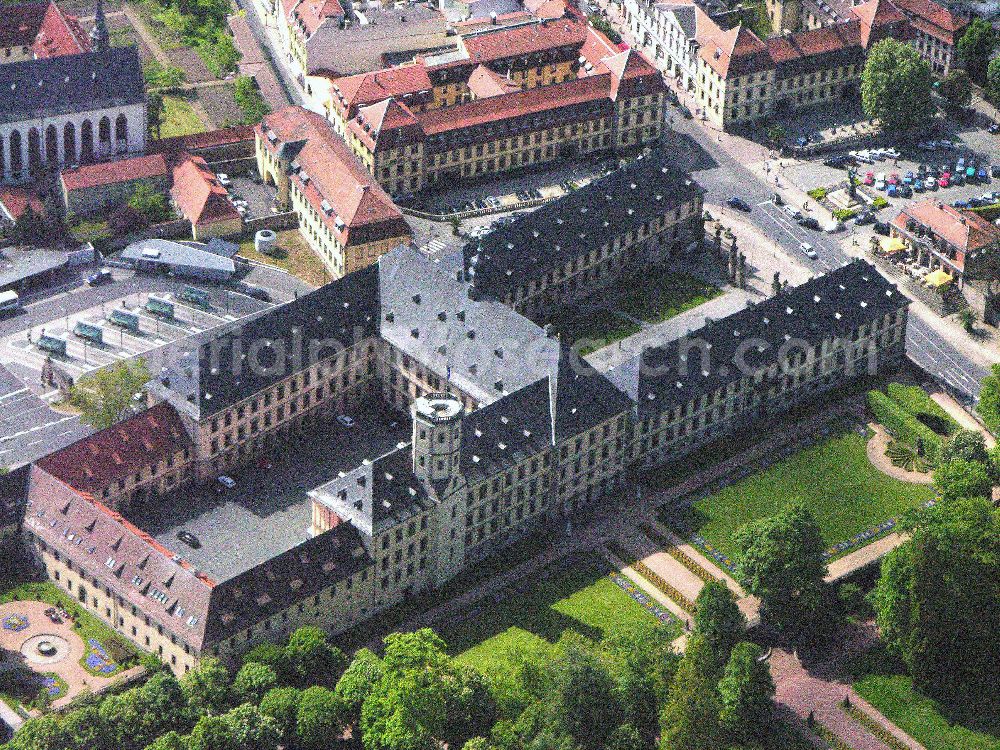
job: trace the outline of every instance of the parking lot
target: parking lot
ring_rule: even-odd
[[[275,205],[277,191],[275,187],[264,183],[254,176],[247,177],[227,175],[224,184],[229,193],[231,199],[244,220],[265,217],[277,212]]]
[[[0,363],[14,363],[20,372],[40,373],[48,356],[74,379],[97,368],[140,355],[146,355],[191,336],[199,335],[266,308],[268,304],[223,288],[197,289],[204,297],[204,304],[185,298],[182,286],[178,291],[154,294],[146,292],[102,303],[98,306],[63,315],[38,326],[19,331],[0,340]],[[153,311],[158,305],[164,312]]]
[[[253,466],[232,475],[236,485],[229,490],[217,484],[194,490],[187,489],[157,502],[156,506],[130,515],[130,520],[153,535],[156,540],[217,580],[225,580],[288,550],[306,539],[311,519],[311,502],[307,492],[360,465],[363,460],[376,458],[410,439],[409,424],[405,417],[386,415],[380,404],[375,402],[350,414],[356,425],[349,429],[331,419],[330,423],[312,427],[301,437],[289,441],[273,453],[265,456]],[[177,534],[182,531],[194,534],[200,547],[196,548],[178,539]]]

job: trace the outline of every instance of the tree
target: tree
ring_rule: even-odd
[[[912,538],[886,557],[873,597],[880,634],[888,650],[903,660],[911,674],[915,687],[952,710],[973,713],[991,701],[996,684],[1000,683],[1000,633],[995,624],[1000,621],[1000,511],[984,498],[940,503],[922,513],[912,526]]]
[[[945,444],[942,451],[942,460],[946,462],[958,459],[985,464],[990,462],[989,454],[986,448],[985,439],[982,433],[977,430],[960,429]]]
[[[990,472],[984,464],[958,458],[941,465],[936,468],[933,475],[934,486],[942,501],[950,501],[964,498],[991,497],[993,482]]]
[[[145,750],[189,750],[189,745],[187,739],[175,730],[169,730],[166,734],[162,735],[145,747]]]
[[[704,586],[698,595],[695,604],[694,630],[703,637],[708,647],[715,657],[720,672],[726,663],[734,646],[745,637],[747,620],[737,606],[735,596],[722,581],[712,580]]]
[[[959,59],[973,81],[982,85],[986,82],[987,65],[998,42],[997,34],[990,23],[978,18],[973,20],[957,43],[957,50]]]
[[[878,42],[871,47],[862,73],[861,90],[862,106],[867,117],[880,120],[885,129],[906,131],[926,122],[933,113],[931,98],[932,77],[928,64],[912,46],[890,38]]]
[[[597,654],[576,639],[565,640],[566,635],[560,642],[560,653],[551,666],[551,701],[553,714],[558,724],[580,747],[592,750],[601,750],[606,744],[609,734],[620,722],[620,707],[616,698],[614,683],[605,665]]]
[[[10,240],[15,245],[46,246],[49,242],[49,233],[45,221],[39,213],[29,202],[16,220],[10,234]]]
[[[775,689],[768,662],[760,660],[764,650],[758,645],[742,641],[734,647],[718,687],[721,705],[720,724],[735,741],[744,743],[763,738],[770,723]]]
[[[968,74],[964,69],[954,68],[941,80],[939,90],[943,98],[954,108],[961,108],[968,107],[972,100],[972,84]]]
[[[716,668],[714,656],[706,641],[696,632],[688,642],[687,649],[670,689],[668,700],[661,715],[661,733],[660,750],[703,750],[716,747],[719,733],[719,702],[716,687]]]
[[[362,704],[381,679],[383,674],[382,661],[370,650],[365,647],[356,652],[351,663],[337,683],[335,690],[351,722],[355,723],[359,720]]]
[[[761,598],[761,618],[801,646],[818,645],[838,626],[839,609],[836,605],[836,598],[825,583],[826,565],[823,554],[825,547],[818,525],[801,503],[793,502],[777,514],[742,527],[735,536],[735,544],[740,551],[737,566],[737,578],[747,592]]]
[[[318,685],[333,688],[346,667],[346,657],[340,649],[330,644],[324,631],[316,626],[302,626],[292,633],[285,651],[290,674],[299,686],[304,688]]]
[[[285,671],[287,666],[285,649],[277,644],[270,642],[265,642],[257,645],[244,654],[241,661],[244,665],[251,662],[263,664],[272,668],[277,675],[282,675]]]
[[[989,63],[987,67],[986,80],[986,88],[987,94],[991,101],[995,104],[1000,100],[1000,58],[993,58]]]
[[[234,696],[237,702],[259,704],[265,694],[277,685],[277,676],[272,668],[264,664],[249,662],[242,667],[237,673],[232,686]]]
[[[971,334],[975,332],[975,324],[978,318],[974,310],[968,307],[961,309],[958,315],[958,318],[966,332]]]
[[[645,740],[637,729],[632,724],[626,723],[614,729],[609,738],[607,745],[607,750],[648,750],[650,744]]]
[[[260,709],[263,714],[272,718],[275,722],[280,742],[287,746],[297,737],[297,726],[300,697],[300,691],[293,687],[278,687],[270,690],[264,695],[260,702]]]
[[[230,674],[219,660],[214,658],[207,658],[202,661],[198,667],[185,674],[180,681],[182,692],[189,706],[199,714],[211,714],[218,715],[224,713],[230,705]],[[204,731],[211,731],[210,727]]]
[[[170,218],[170,211],[163,193],[159,192],[147,183],[139,183],[128,200],[127,205],[145,217],[147,222],[153,224],[162,222]]]
[[[234,81],[234,100],[242,111],[244,124],[255,124],[260,122],[264,117],[270,113],[271,109],[262,96],[254,79],[248,76],[240,75]]]
[[[99,430],[107,428],[124,418],[129,407],[133,405],[136,394],[141,394],[150,377],[144,358],[134,360],[119,362],[80,379],[70,389],[70,402],[82,411],[82,420]]]
[[[245,703],[233,709],[223,716],[229,730],[229,737],[232,750],[274,750],[278,744],[279,734],[276,722],[270,717],[265,715],[255,706]],[[219,748],[213,747],[205,750],[219,750]],[[192,744],[191,750],[196,750]]]
[[[980,395],[977,410],[989,430],[995,433],[1000,431],[1000,362],[991,366],[991,374],[981,381]]]
[[[147,115],[147,119],[149,135],[153,138],[160,139],[164,108],[164,101],[162,95],[157,92],[151,92],[148,94]]]

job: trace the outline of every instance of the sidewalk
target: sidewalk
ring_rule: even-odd
[[[242,75],[253,76],[257,82],[261,94],[273,111],[277,111],[290,103],[285,90],[276,77],[273,69],[244,15],[236,14],[228,17],[228,23],[238,49],[242,55],[239,65],[239,70]]]

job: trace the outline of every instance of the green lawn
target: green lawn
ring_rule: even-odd
[[[546,580],[541,580],[528,592],[509,595],[498,605],[486,605],[470,618],[442,630],[442,636],[459,662],[471,665],[485,673],[509,671],[522,657],[531,654],[544,654],[567,628],[596,640],[618,628],[631,628],[641,625],[655,625],[655,618],[634,601],[609,578],[607,564],[596,554],[583,558],[570,568],[555,572]]]
[[[281,268],[313,286],[322,286],[330,281],[330,275],[326,272],[322,261],[311,248],[297,229],[278,231],[274,254],[264,254],[257,251],[253,239],[242,242],[240,246],[240,255],[247,259]]]
[[[950,724],[934,701],[914,691],[910,677],[903,675],[880,675],[869,675],[854,683],[855,690],[898,726],[930,750],[1000,750],[1000,725],[996,725],[989,731],[977,731],[958,724]]]
[[[204,132],[207,127],[189,103],[185,99],[174,96],[163,96],[163,102],[164,106],[160,134],[160,138],[166,138]]]
[[[654,269],[649,273],[637,278],[622,286],[620,304],[622,310],[634,317],[649,323],[658,323],[705,303],[720,294],[721,290],[711,284],[691,275],[663,269]]]
[[[618,341],[626,338],[640,331],[640,326],[628,319],[605,309],[599,309],[551,320],[555,332],[559,333],[564,341],[572,345],[583,356]]]
[[[854,431],[844,431],[791,455],[768,468],[695,503],[687,521],[691,528],[732,559],[736,552],[732,540],[734,532],[748,522],[775,514],[786,504],[795,499],[801,500],[817,519],[828,546],[847,539],[930,499],[934,492],[929,486],[909,484],[890,478],[872,466],[866,455],[866,437]]]
[[[110,674],[102,673],[98,676],[108,677],[118,673],[137,663],[139,652],[135,646],[113,630],[92,614],[80,607],[71,595],[61,590],[49,581],[42,582],[24,582],[6,590],[0,596],[0,604],[15,601],[40,601],[65,608],[73,618],[75,633],[83,640],[86,651],[89,638],[97,640],[119,665],[119,669]],[[93,672],[86,664],[86,653],[79,663],[89,672]]]

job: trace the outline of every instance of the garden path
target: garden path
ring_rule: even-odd
[[[871,422],[868,426],[874,433],[873,437],[868,441],[866,449],[868,458],[874,467],[892,478],[906,482],[921,484],[930,484],[934,481],[932,475],[928,472],[909,471],[893,464],[886,454],[891,438],[881,425]]]

